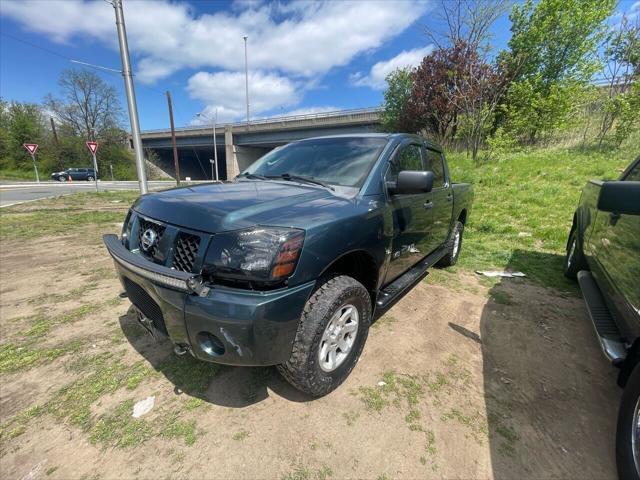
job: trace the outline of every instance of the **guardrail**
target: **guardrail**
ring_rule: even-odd
[[[314,122],[323,123],[330,123],[344,117],[345,120],[366,120],[377,121],[382,108],[376,107],[367,108],[333,111],[291,116],[272,117],[252,120],[249,123],[249,128],[256,126],[281,125],[289,123],[302,122],[310,120]],[[212,128],[212,124],[201,124],[174,128],[176,132],[185,131],[192,131]],[[228,127],[247,127],[247,121],[218,123],[216,129]],[[141,131],[142,134],[164,133],[171,131],[168,129],[154,129]]]

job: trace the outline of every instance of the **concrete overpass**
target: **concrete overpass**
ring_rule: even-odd
[[[297,140],[310,137],[341,134],[375,132],[380,128],[380,110],[376,108],[363,109],[339,111],[305,115],[252,120],[248,126],[246,122],[219,124],[216,128],[216,139],[219,165],[218,170],[220,179],[232,178],[268,151],[278,146]],[[176,136],[181,178],[190,177],[194,179],[212,179],[212,168],[209,160],[213,158],[213,126],[177,127]],[[157,157],[154,161],[161,169],[175,177],[170,129],[142,131],[142,144],[148,159],[152,151]]]

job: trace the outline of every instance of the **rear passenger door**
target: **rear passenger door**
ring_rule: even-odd
[[[434,180],[432,193],[432,216],[428,234],[428,238],[427,253],[430,253],[444,244],[449,234],[450,227],[453,208],[453,194],[451,186],[449,183],[443,156],[441,152],[427,147],[425,150],[426,164],[426,170],[431,170],[434,174]]]

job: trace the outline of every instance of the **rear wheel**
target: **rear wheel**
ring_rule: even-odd
[[[366,341],[371,318],[371,302],[369,294],[365,287],[353,278],[346,276],[337,276],[325,281],[310,298],[305,306],[294,342],[291,357],[287,362],[278,366],[279,371],[294,387],[314,397],[319,397],[327,394],[339,386],[348,376],[356,364]]]
[[[564,265],[564,275],[568,278],[575,280],[577,277],[577,273],[581,270],[586,270],[588,267],[584,257],[583,252],[578,240],[577,229],[574,227],[571,232],[567,244],[567,248]]]
[[[94,177],[92,176],[88,176],[87,179],[87,181],[92,182],[90,181],[94,181]]]
[[[452,266],[456,264],[459,256],[462,244],[462,239],[464,228],[464,224],[458,220],[455,224],[453,229],[445,245],[446,253],[436,264],[437,267],[445,267]]]
[[[640,365],[637,365],[634,370],[629,379],[625,390],[623,394],[618,417],[616,440],[616,452],[618,473],[620,480],[640,480]]]

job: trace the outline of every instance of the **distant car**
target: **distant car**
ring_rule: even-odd
[[[51,179],[58,181],[63,182],[71,180],[79,180],[94,181],[96,178],[96,174],[94,168],[71,168],[59,172],[55,172],[51,174]]]
[[[569,237],[564,269],[566,276],[578,281],[603,352],[615,366],[620,368],[618,384],[625,388],[619,410],[617,433],[617,463],[620,480],[640,480],[640,288],[638,282],[640,278],[640,156],[625,171],[617,181],[590,181],[584,188]]]

